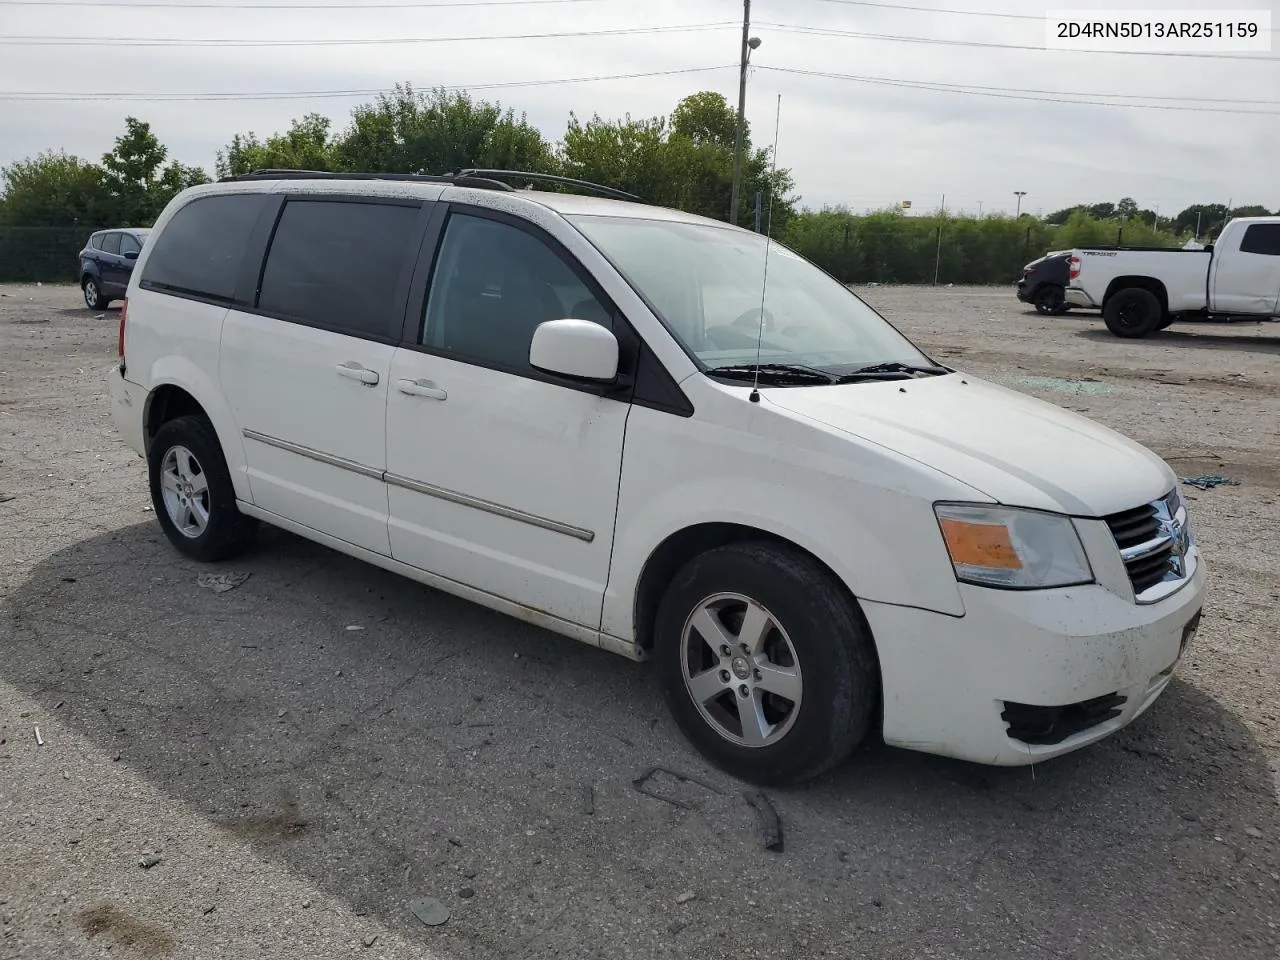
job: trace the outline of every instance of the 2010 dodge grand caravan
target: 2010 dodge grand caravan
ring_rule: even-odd
[[[1200,617],[1205,575],[1172,470],[1146,449],[1084,418],[936,364],[847,289],[792,252],[753,233],[671,210],[581,195],[513,190],[494,179],[265,174],[189,189],[162,213],[131,279],[110,386],[114,419],[126,442],[147,460],[156,515],[173,545],[196,559],[217,561],[247,547],[261,520],[428,584],[630,658],[653,659],[672,714],[699,750],[728,771],[757,782],[796,782],[845,759],[877,720],[887,743],[992,764],[1029,764],[1100,739],[1136,718],[1162,693]]]

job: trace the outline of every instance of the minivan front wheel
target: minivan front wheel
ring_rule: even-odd
[[[656,616],[655,653],[665,699],[681,730],[710,761],[744,780],[765,784],[796,783],[816,776],[843,761],[864,738],[875,705],[878,673],[869,630],[855,602],[825,568],[803,553],[783,546],[755,542],[732,544],[705,552],[688,563],[667,589]]]
[[[98,310],[105,309],[110,301],[102,295],[101,290],[96,279],[92,277],[85,277],[82,287],[85,303],[89,309]]]
[[[151,497],[156,515],[168,539],[181,552],[195,559],[208,562],[227,559],[243,551],[255,540],[258,526],[257,521],[239,513],[228,468],[212,424],[202,416],[185,416],[166,422],[157,432],[150,446],[148,458]]]

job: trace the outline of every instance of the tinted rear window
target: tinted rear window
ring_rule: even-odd
[[[267,257],[258,305],[263,312],[338,331],[381,338],[391,338],[403,317],[396,309],[407,268],[417,252],[415,242],[419,207],[382,203],[290,200],[284,208]]]
[[[1280,224],[1253,224],[1247,228],[1241,243],[1241,252],[1276,256],[1280,256]]]
[[[91,237],[88,243],[88,247],[101,250],[104,235],[100,234],[96,234]]]
[[[120,233],[109,233],[104,236],[101,244],[100,249],[107,253],[114,254],[118,254],[120,250]]]
[[[259,214],[271,198],[263,193],[206,197],[192,201],[177,212],[159,234],[149,254],[141,282],[142,286],[229,302],[233,299],[245,251],[252,229]]]

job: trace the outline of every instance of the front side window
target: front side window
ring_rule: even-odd
[[[1280,224],[1253,224],[1248,226],[1242,239],[1240,248],[1242,253],[1249,253],[1274,256],[1280,256]]]
[[[103,252],[116,255],[120,254],[120,242],[121,234],[117,233],[108,233],[103,238],[101,248]]]
[[[126,234],[119,234],[119,252],[122,256],[131,253],[139,253],[141,249],[139,242],[132,235]]]
[[[148,256],[141,282],[143,288],[196,296],[227,303],[233,300],[245,252],[254,225],[264,206],[273,199],[267,194],[234,194],[204,197],[191,201],[176,212],[159,234]]]
[[[259,309],[279,317],[354,335],[390,339],[404,318],[394,309],[405,268],[418,251],[414,242],[420,209],[417,205],[291,199],[284,207],[267,256],[258,303]]]
[[[425,316],[424,344],[460,358],[519,372],[530,372],[529,351],[534,331],[541,322],[570,318],[588,320],[612,328],[611,315],[569,265],[543,241],[514,225],[469,215],[453,214],[448,221],[436,264]]]
[[[704,369],[755,363],[758,349],[761,363],[805,366],[838,376],[869,365],[885,363],[929,364],[925,356],[851,291],[790,250],[774,241],[769,251],[765,284],[766,237],[732,228],[700,223],[591,216],[570,216],[570,221],[612,262]]]

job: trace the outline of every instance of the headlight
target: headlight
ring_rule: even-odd
[[[1061,515],[1004,507],[943,503],[934,506],[958,581],[1015,590],[1070,586],[1092,582],[1093,574],[1079,537],[1070,518]]]

